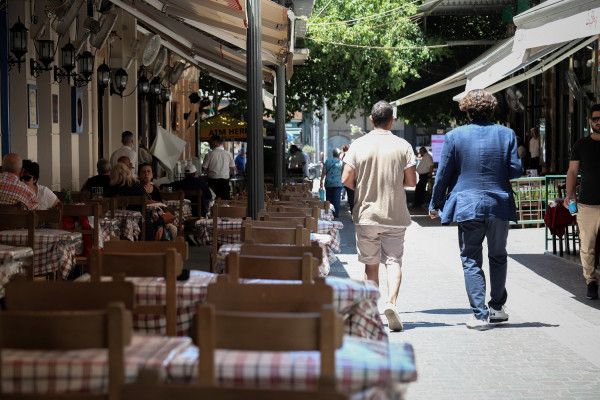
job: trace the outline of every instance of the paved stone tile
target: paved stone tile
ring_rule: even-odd
[[[420,209],[421,215],[413,215],[413,223],[407,230],[403,263],[403,278],[398,304],[405,331],[389,333],[392,342],[408,342],[414,345],[419,379],[408,387],[407,399],[600,399],[600,301],[585,300],[585,286],[580,266],[545,253],[545,228],[510,229],[508,248],[507,309],[511,323],[494,325],[489,331],[482,332],[466,329],[465,322],[471,313],[465,291],[459,254],[456,226],[441,227],[438,221],[429,221]],[[340,218],[346,227],[341,231],[342,251],[335,265],[353,279],[363,279],[364,266],[357,261],[353,225],[344,208]],[[386,291],[385,267],[380,268],[380,289],[384,299]]]

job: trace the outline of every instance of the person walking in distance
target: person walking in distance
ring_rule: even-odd
[[[429,208],[431,218],[438,216],[438,210],[442,210],[442,224],[458,221],[458,239],[467,295],[473,313],[466,325],[469,329],[489,330],[489,322],[496,323],[508,321],[508,316],[504,308],[507,298],[505,285],[507,272],[507,254],[506,247],[509,225],[509,221],[517,222],[516,209],[510,180],[521,176],[521,162],[518,156],[516,135],[512,129],[489,122],[497,103],[496,99],[489,91],[479,89],[468,92],[459,105],[460,110],[466,112],[470,123],[456,128],[446,134]],[[486,281],[483,269],[482,248],[483,239],[487,238],[490,279],[490,301],[486,307]]]
[[[411,220],[406,201],[406,194],[402,188],[415,186],[416,182],[415,164],[416,160],[412,147],[408,142],[392,133],[390,129],[394,121],[393,110],[390,104],[384,101],[379,101],[372,107],[370,119],[374,126],[373,130],[353,143],[343,161],[345,165],[342,175],[342,181],[345,186],[355,190],[355,202],[353,216],[356,232],[357,253],[359,261],[365,264],[365,278],[379,284],[379,267],[382,262],[387,270],[387,281],[388,295],[384,311],[390,330],[401,331],[403,326],[396,308],[396,302],[401,282],[401,269],[405,231]]]
[[[580,257],[587,286],[586,298],[591,299],[598,299],[598,278],[595,270],[596,264],[596,243],[598,231],[600,227],[600,174],[598,174],[600,167],[600,104],[596,104],[591,107],[589,121],[592,133],[588,136],[578,140],[573,147],[566,179],[566,196],[563,204],[568,208],[569,203],[576,201],[577,223],[579,231],[580,251]],[[576,199],[577,178],[579,173],[581,176],[578,199]]]
[[[418,165],[417,163],[416,171],[419,176],[419,180],[415,189],[415,196],[414,207],[421,207],[425,200],[425,196],[427,184],[429,179],[433,174],[434,163],[431,155],[430,155],[425,147],[421,147],[419,150]]]

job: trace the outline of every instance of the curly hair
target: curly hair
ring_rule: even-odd
[[[136,181],[132,174],[132,173],[129,167],[122,163],[118,163],[112,167],[110,175],[110,185],[116,185],[123,186],[125,185],[130,186]]]
[[[496,98],[489,91],[482,89],[476,89],[468,92],[459,104],[459,108],[461,111],[468,112],[470,116],[473,120],[489,120],[494,110],[498,103]]]

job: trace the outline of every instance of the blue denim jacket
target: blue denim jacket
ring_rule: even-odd
[[[515,202],[510,180],[522,176],[522,167],[517,151],[517,144],[514,131],[506,127],[486,121],[473,121],[469,124],[455,129],[446,134],[445,140],[433,190],[431,203],[429,208],[442,210],[441,216],[443,225],[456,220],[460,222],[475,219],[494,218],[517,221]]]

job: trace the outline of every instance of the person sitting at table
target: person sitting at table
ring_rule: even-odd
[[[23,160],[23,170],[24,172],[20,179],[24,183],[37,195],[39,210],[46,210],[54,207],[61,202],[60,201],[51,189],[45,186],[38,184],[40,168],[38,163],[30,160]]]
[[[22,182],[20,182],[20,178],[23,174],[22,163],[22,159],[17,153],[10,153],[5,155],[2,161],[2,167],[0,177],[0,204],[9,204],[22,203],[28,210],[38,209],[38,200],[34,191]]]
[[[92,188],[97,187],[102,187],[105,192],[110,185],[110,178],[111,166],[109,161],[105,159],[100,159],[96,164],[98,175],[88,178],[82,187],[80,191],[92,191]]]
[[[161,186],[171,186],[173,191],[182,190],[194,190],[201,189],[203,193],[203,197],[201,202],[201,216],[205,217],[208,209],[208,204],[212,198],[211,191],[207,183],[204,179],[197,177],[197,170],[194,164],[190,163],[185,166],[185,178],[182,180],[174,182],[171,184],[166,184]],[[192,215],[198,215],[198,211],[196,206],[192,206]],[[189,199],[194,202],[195,199]]]
[[[138,168],[140,181],[147,193],[153,201],[161,203],[163,202],[162,196],[159,188],[152,183],[153,176],[152,165],[147,163],[141,163]],[[160,209],[158,211],[159,216],[163,217],[164,222],[166,228],[169,232],[170,237],[173,238],[177,236],[177,228],[173,223],[168,222],[167,215],[169,215],[172,219],[174,215],[167,213],[165,215],[164,210]]]

